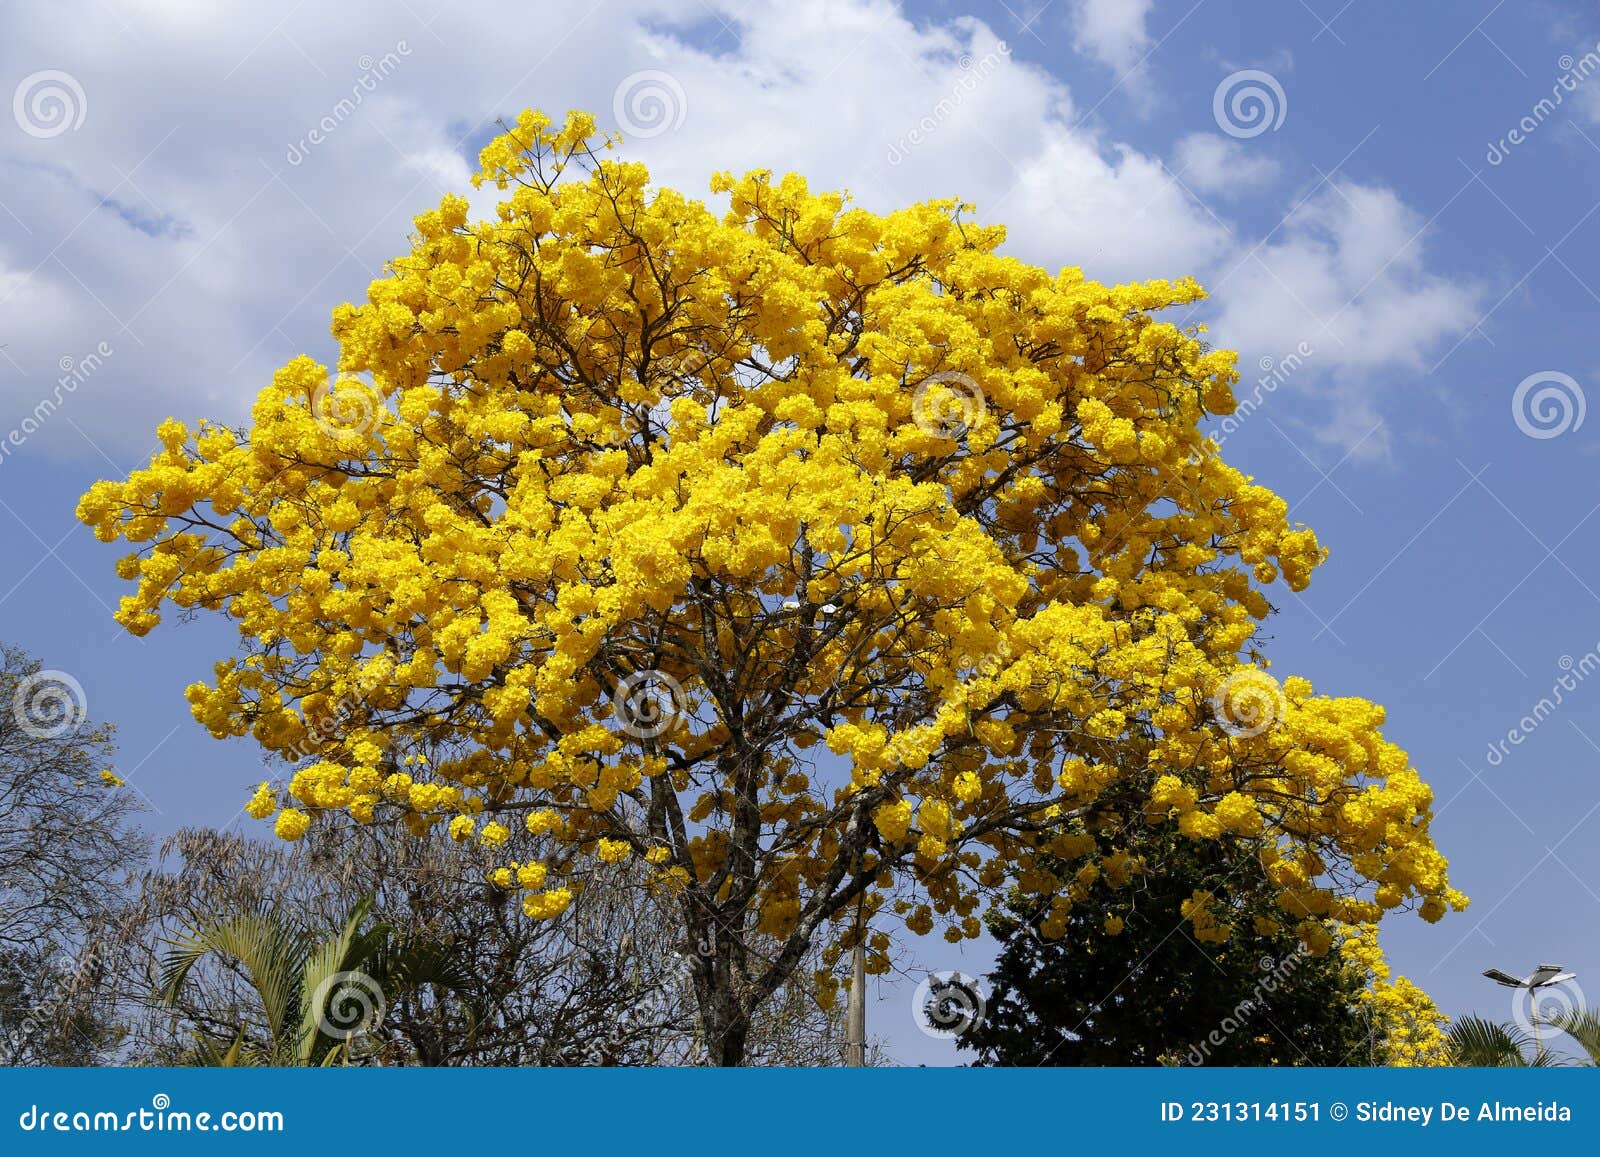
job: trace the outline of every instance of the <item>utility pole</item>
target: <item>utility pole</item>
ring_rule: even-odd
[[[865,935],[862,902],[858,896],[855,926],[855,942],[852,953],[851,981],[848,997],[846,1026],[845,1064],[850,1067],[866,1067]]]
[[[864,945],[858,941],[852,952],[852,971],[847,1013],[846,1036],[846,1065],[853,1067],[864,1067],[866,1063],[865,954]]]

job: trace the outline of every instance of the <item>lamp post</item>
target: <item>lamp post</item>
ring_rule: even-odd
[[[1567,982],[1575,978],[1575,973],[1563,971],[1560,966],[1541,964],[1529,977],[1519,978],[1497,968],[1492,968],[1484,971],[1484,976],[1505,987],[1528,991],[1530,1018],[1533,1028],[1537,1059],[1543,1058],[1543,1050],[1536,990]]]

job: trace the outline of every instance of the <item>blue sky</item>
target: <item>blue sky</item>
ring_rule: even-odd
[[[1277,671],[1389,705],[1389,732],[1437,789],[1436,835],[1473,907],[1434,926],[1397,918],[1384,936],[1392,959],[1451,1011],[1510,1017],[1510,1001],[1478,972],[1564,963],[1600,998],[1600,752],[1599,418],[1581,421],[1596,384],[1600,295],[1600,16],[1559,4],[1057,0],[1041,5],[727,4],[687,0],[645,4],[246,4],[212,15],[200,4],[99,1],[0,10],[0,179],[0,633],[81,682],[94,715],[119,725],[123,770],[151,804],[154,827],[232,822],[261,768],[250,748],[211,741],[190,718],[180,692],[234,646],[225,624],[200,619],[136,641],[114,627],[114,555],[71,518],[78,493],[141,459],[162,416],[239,418],[274,367],[298,351],[328,357],[327,316],[404,247],[410,217],[465,183],[492,122],[527,106],[593,108],[665,182],[701,190],[711,169],[794,168],[875,208],[956,193],[1011,227],[1011,252],[1104,279],[1197,275],[1214,293],[1199,314],[1217,344],[1237,348],[1252,411],[1225,431],[1225,455],[1285,496],[1333,552],[1303,597],[1281,592],[1271,648]],[[873,1020],[903,1060],[942,1061],[949,1049],[915,1032],[907,984],[881,986]],[[953,965],[941,944],[909,945],[921,967]],[[1565,674],[1560,705],[1525,720]]]

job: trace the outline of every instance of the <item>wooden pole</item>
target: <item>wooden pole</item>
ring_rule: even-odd
[[[865,950],[860,927],[858,923],[858,939],[852,953],[852,971],[847,1013],[846,1034],[846,1065],[853,1067],[864,1067],[866,1063]]]

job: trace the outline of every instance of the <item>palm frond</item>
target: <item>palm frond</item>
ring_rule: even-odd
[[[326,1032],[330,1000],[337,999],[343,989],[352,987],[357,990],[349,994],[361,1002],[384,999],[381,982],[371,975],[371,963],[388,941],[390,929],[382,923],[364,931],[360,927],[370,914],[373,902],[370,896],[359,900],[336,935],[317,945],[305,961],[300,988],[303,996],[297,1045],[299,1063],[309,1065],[326,1060],[325,1052],[341,1042]]]
[[[308,953],[304,938],[270,913],[252,913],[226,918],[196,927],[188,935],[177,938],[163,961],[160,979],[161,997],[166,1004],[175,1005],[184,984],[195,965],[210,952],[234,958],[260,998],[269,1033],[275,1044],[284,1040],[285,1029],[298,1017],[300,1001],[300,977]]]
[[[1589,1067],[1600,1066],[1600,1011],[1590,1010],[1566,1010],[1551,1017],[1546,1022],[1575,1039],[1587,1055]]]
[[[1458,1065],[1473,1067],[1524,1067],[1529,1065],[1528,1052],[1532,1048],[1533,1040],[1519,1029],[1474,1016],[1467,1016],[1456,1021],[1449,1029],[1448,1036],[1451,1055]],[[1535,1058],[1534,1064],[1544,1063],[1542,1058]]]

